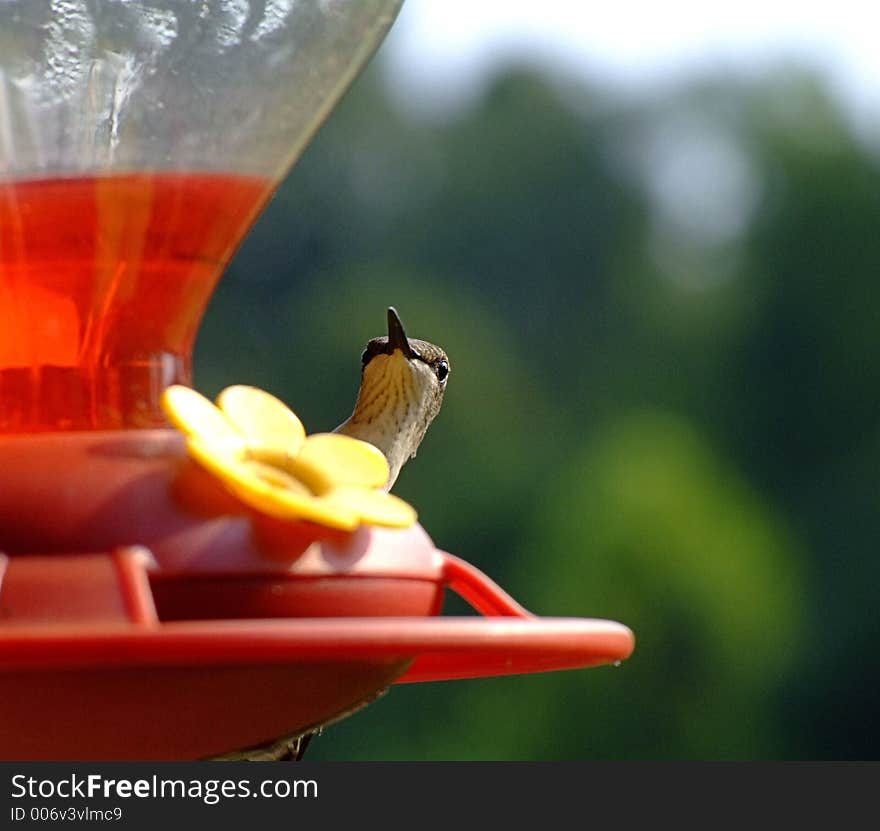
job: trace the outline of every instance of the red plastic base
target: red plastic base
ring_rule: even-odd
[[[547,619],[532,621],[464,618],[410,619],[366,619],[167,624],[154,631],[129,632],[108,626],[56,635],[46,628],[4,632],[0,638],[0,701],[0,752],[5,759],[99,760],[104,759],[187,759],[202,758],[252,746],[323,723],[356,708],[394,681],[423,681],[593,666],[627,658],[632,648],[632,636],[625,627],[606,621]]]
[[[13,556],[0,556],[0,757],[12,759],[189,759],[218,755],[306,730],[353,711],[394,681],[426,681],[586,667],[625,660],[634,648],[633,634],[622,624],[599,620],[535,618],[475,567],[436,549],[419,525],[403,531],[368,528],[344,535],[304,523],[280,524],[247,513],[184,455],[177,435],[167,430],[140,433],[55,435],[0,440],[0,546]],[[486,617],[438,618],[445,590],[454,590]]]

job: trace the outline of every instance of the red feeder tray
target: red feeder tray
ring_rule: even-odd
[[[217,755],[300,732],[354,711],[394,682],[427,681],[587,667],[624,660],[633,650],[633,633],[620,624],[603,620],[538,618],[530,614],[476,568],[435,548],[421,527],[399,530],[364,527],[348,535],[304,523],[280,523],[246,512],[187,457],[176,431],[156,430],[34,435],[4,438],[0,451],[0,603],[0,757],[20,759],[194,759]],[[446,589],[454,590],[486,617],[438,617]]]

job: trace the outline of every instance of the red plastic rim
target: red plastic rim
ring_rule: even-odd
[[[166,623],[156,627],[100,626],[53,629],[52,625],[0,629],[0,665],[5,670],[42,669],[85,669],[158,665],[238,665],[321,660],[393,662],[415,658],[413,665],[398,681],[426,681],[580,668],[621,661],[630,655],[635,644],[631,630],[619,623],[596,619],[536,618],[439,618],[364,618]]]
[[[0,561],[6,596],[0,615],[0,684],[5,705],[0,724],[0,752],[20,759],[182,759],[210,757],[310,730],[356,711],[390,684],[518,674],[591,667],[625,660],[634,650],[634,634],[621,623],[596,619],[542,618],[532,615],[482,572],[464,561],[433,549],[433,579],[411,580],[439,593],[448,588],[469,602],[479,615],[461,618],[413,613],[324,617],[275,616],[178,619],[160,617],[149,580],[156,564],[148,549],[130,546],[102,554],[43,557],[22,555]],[[342,573],[320,579],[371,596],[374,577]],[[249,585],[257,574],[225,575]],[[322,590],[309,579],[294,578],[307,590]],[[209,578],[201,591],[211,592]],[[271,611],[257,603],[256,612]]]
[[[383,664],[413,662],[399,681],[429,681],[590,667],[625,660],[634,649],[634,635],[624,624],[597,619],[541,618],[533,616],[479,569],[452,555],[441,551],[441,583],[464,598],[482,617],[320,617],[160,621],[152,603],[147,575],[151,560],[145,549],[118,549],[107,564],[108,574],[116,573],[124,612],[118,617],[84,619],[78,614],[65,620],[22,619],[0,628],[0,671],[53,670],[167,666],[241,665],[311,661],[365,661]],[[80,558],[82,566],[95,566],[90,558]]]

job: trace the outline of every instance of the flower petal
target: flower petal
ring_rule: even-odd
[[[284,469],[274,465],[250,459],[246,459],[242,464],[246,467],[248,471],[259,479],[265,484],[300,496],[311,497],[311,492],[306,486],[292,476]]]
[[[360,516],[350,506],[341,502],[329,502],[322,498],[311,496],[305,497],[280,489],[271,489],[270,493],[255,495],[252,506],[271,516],[283,519],[301,519],[343,530],[353,530],[360,524]]]
[[[355,485],[371,488],[384,486],[389,476],[389,465],[383,453],[371,444],[341,434],[325,433],[308,436],[295,460],[291,460],[289,470],[318,494],[323,494],[338,486]]]
[[[305,430],[299,418],[281,401],[269,393],[254,387],[243,385],[236,385],[225,388],[218,397],[218,407],[246,437],[249,446],[257,452],[265,448],[276,452],[294,455],[299,451],[305,439]]]
[[[409,527],[417,521],[417,513],[409,504],[394,495],[381,491],[354,486],[340,486],[322,498],[322,501],[334,505],[342,506],[358,514],[362,522],[393,527]]]
[[[190,388],[174,384],[163,393],[162,406],[171,421],[186,434],[188,451],[194,460],[217,478],[246,505],[257,511],[284,520],[304,520],[343,530],[353,530],[362,522],[395,527],[411,526],[418,518],[414,509],[402,500],[378,489],[388,482],[389,466],[383,454],[374,445],[339,434],[320,434],[306,438],[301,421],[279,399],[257,388],[241,385],[226,388],[218,398],[218,407]]]
[[[180,385],[172,385],[163,392],[161,399],[161,407],[173,425],[189,436],[195,436],[214,445],[222,445],[237,451],[244,449],[244,437],[212,402],[191,388]]]
[[[214,475],[245,504],[258,511],[274,517],[289,520],[303,519],[343,530],[353,530],[359,523],[358,514],[344,503],[327,503],[312,496],[304,485],[289,477],[285,472],[257,462],[246,460],[215,445],[192,438],[187,444],[190,455],[201,465]]]
[[[239,453],[229,449],[228,445],[220,444],[198,437],[193,437],[187,440],[187,449],[191,457],[200,465],[226,483],[243,478],[250,477],[259,482],[259,477],[248,469]]]

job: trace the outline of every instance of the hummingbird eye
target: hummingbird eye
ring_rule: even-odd
[[[449,366],[447,361],[442,360],[435,366],[435,371],[439,381],[442,383],[446,380],[449,374]]]

